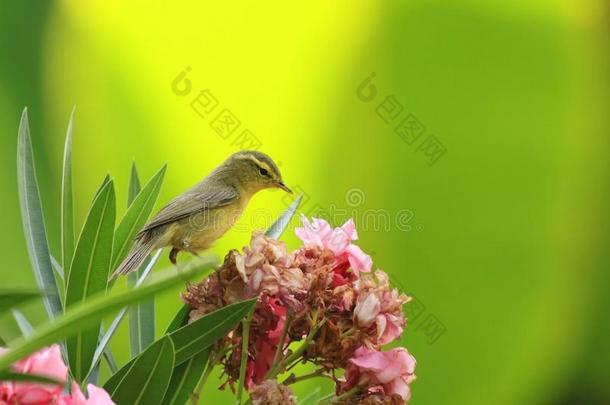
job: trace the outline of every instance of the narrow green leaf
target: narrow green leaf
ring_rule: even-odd
[[[82,304],[77,305],[52,322],[39,326],[30,338],[20,338],[11,343],[9,351],[0,356],[0,371],[5,370],[14,362],[34,352],[63,338],[72,336],[82,329],[88,328],[97,323],[110,313],[183,283],[210,270],[215,262],[210,258],[192,261],[180,270],[171,269],[157,277],[155,281],[147,283],[140,287],[107,296],[101,293]]]
[[[118,404],[129,404],[137,405],[142,404],[151,405],[160,404],[166,391],[172,375],[172,371],[174,367],[174,348],[172,340],[168,335],[150,346],[138,357],[121,379],[117,381],[112,379],[109,380],[104,387],[111,397],[114,402]]]
[[[281,235],[284,231],[290,222],[295,213],[303,198],[303,193],[297,197],[272,225],[266,232],[266,235],[272,238],[277,240]]]
[[[135,161],[133,161],[132,164],[129,183],[128,190],[128,197],[127,206],[129,207],[135,199],[138,194],[139,194],[141,190],[141,186],[137,168]]]
[[[62,265],[64,269],[70,266],[74,252],[74,227],[73,204],[72,179],[72,170],[71,155],[73,127],[74,114],[75,110],[73,108],[67,130],[64,148],[62,179],[61,214],[61,233]]]
[[[115,199],[113,182],[109,181],[101,190],[92,205],[76,247],[69,275],[66,291],[66,308],[85,301],[92,295],[106,290],[112,249],[115,214]],[[82,330],[75,336],[66,341],[68,360],[72,374],[77,381],[83,381],[90,369],[99,336],[100,325],[98,324],[90,329]]]
[[[62,280],[64,280],[64,273],[63,266],[51,255],[50,257],[53,270],[54,270],[58,277]]]
[[[53,319],[61,314],[63,310],[54,276],[50,258],[44,221],[36,175],[31,141],[29,131],[27,109],[24,109],[20,123],[18,138],[18,153],[17,160],[18,186],[22,218],[27,247],[37,285],[40,290],[48,292],[42,299],[49,319]]]
[[[5,382],[31,382],[48,384],[59,385],[63,385],[63,383],[55,380],[51,378],[44,376],[32,374],[27,374],[8,372],[0,372],[0,381]]]
[[[239,378],[237,392],[237,401],[241,404],[242,393],[245,386],[246,378],[246,371],[248,358],[249,336],[250,328],[250,324],[253,313],[254,306],[246,317],[241,321],[242,333],[242,345],[240,363]]]
[[[60,294],[59,296],[63,306],[63,301],[65,297],[65,285],[66,287],[64,272],[62,265],[51,255],[50,257],[52,266],[54,273],[57,287]]]
[[[320,387],[316,387],[315,389],[306,396],[303,399],[299,400],[298,405],[315,405],[317,404],[319,399],[320,399],[320,391],[321,391]]]
[[[184,304],[177,313],[172,320],[167,328],[166,333],[171,333],[183,326],[184,326],[188,323],[189,315],[191,310],[190,306]]]
[[[89,384],[98,385],[99,372],[100,370],[99,364],[95,364],[97,365],[94,365],[90,373],[86,376],[85,381]]]
[[[18,288],[12,289],[0,288],[0,314],[18,305],[20,305],[26,302],[40,297],[40,293],[35,290]]]
[[[120,323],[126,314],[127,308],[122,308],[111,323],[108,329],[101,338],[96,349],[92,363],[93,364],[97,364],[101,357],[108,347],[110,340],[116,331]],[[135,288],[143,284],[149,274],[154,266],[158,261],[163,249],[159,249],[153,256],[149,264],[144,270],[142,275],[135,284]],[[135,306],[139,306],[139,303],[134,305]],[[114,369],[113,373],[117,371]]]
[[[195,389],[206,367],[212,347],[210,346],[180,365],[174,368],[168,388],[163,399],[162,404],[167,405],[184,405],[188,400],[190,395]]]
[[[186,403],[190,395],[195,389],[207,365],[212,346],[209,347],[180,365],[174,368],[171,380],[162,403],[165,405],[182,405]],[[183,326],[187,325],[191,308],[187,305],[183,305],[168,327],[166,333],[171,333]]]
[[[132,358],[137,356],[146,347],[154,340],[154,300],[148,300],[133,306],[129,310],[129,333],[131,354]],[[141,186],[135,161],[133,161],[131,171],[128,189],[128,196],[127,205],[129,208],[141,190]],[[152,313],[152,325],[148,331],[152,330],[152,336],[147,336],[145,340],[142,335],[140,327],[141,323],[140,313],[143,311]],[[147,258],[137,271],[128,273],[128,285],[132,286],[135,285],[142,272],[148,265],[150,258]],[[144,340],[148,343],[144,346]]]
[[[147,220],[153,208],[159,193],[166,168],[165,164],[151,179],[138,194],[129,207],[127,211],[117,227],[115,234],[112,265],[112,269],[115,269],[120,263],[133,245],[133,239],[135,235],[143,226]]]
[[[132,356],[136,356],[147,347],[155,340],[155,305],[153,300],[145,300],[130,309],[129,315],[130,327],[130,339],[132,352]]]
[[[27,337],[33,334],[33,327],[22,312],[17,309],[13,308],[11,312],[23,336]]]
[[[166,164],[161,168],[141,190],[137,170],[134,162],[132,168],[129,186],[128,210],[116,230],[113,257],[113,269],[117,267],[131,248],[135,234],[141,229],[150,215],[158,196],[166,169]],[[154,300],[146,300],[130,309],[129,315],[130,325],[130,342],[132,357],[137,355],[154,341],[155,320],[154,313]],[[148,263],[148,258],[138,272],[130,273],[128,280],[133,283]]]
[[[230,332],[243,318],[247,316],[257,302],[257,298],[248,300],[226,306],[206,315],[199,319],[189,324],[178,329],[170,334],[175,346],[176,354],[176,365],[181,364],[193,356],[199,353]]]
[[[111,174],[106,174],[101,184],[98,189],[97,189],[93,199],[92,202],[93,203],[100,193],[104,188],[110,181],[111,180],[110,175]]]
[[[257,302],[257,298],[229,305],[204,316],[196,321],[178,328],[172,331],[169,327],[165,336],[171,337],[174,344],[175,356],[175,366],[177,367],[188,362],[192,358],[209,348],[220,338],[221,338],[231,331],[245,316],[247,316]],[[139,356],[130,361],[109,379],[104,388],[112,387],[117,384],[128,371],[139,357]],[[187,321],[184,315],[189,315],[184,306],[172,322],[173,327],[179,325],[181,320]]]
[[[103,354],[105,360],[108,367],[109,368],[111,373],[115,373],[118,371],[118,367],[115,360],[113,355],[112,352],[109,347],[106,347]]]

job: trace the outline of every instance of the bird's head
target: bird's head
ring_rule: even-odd
[[[232,177],[244,191],[253,193],[262,189],[271,188],[279,188],[289,193],[293,193],[284,183],[279,169],[273,160],[266,154],[256,151],[251,151],[247,150],[238,152],[230,156],[223,164],[226,170],[230,172]]]

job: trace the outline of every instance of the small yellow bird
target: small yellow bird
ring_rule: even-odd
[[[185,251],[195,254],[208,248],[234,225],[251,198],[257,191],[268,188],[280,188],[291,194],[292,191],[284,184],[278,167],[268,155],[257,151],[241,151],[232,155],[200,182],[171,201],[152,218],[135,237],[136,243],[127,256],[111,276],[111,278],[134,271],[153,250],[168,246],[172,247],[169,257],[172,263],[176,264],[177,252]]]

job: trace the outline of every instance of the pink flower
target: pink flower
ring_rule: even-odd
[[[405,322],[404,316],[401,314],[396,315],[391,313],[384,313],[377,316],[375,320],[376,321],[377,335],[377,343],[380,345],[384,345],[393,341],[401,336]]]
[[[43,349],[13,364],[12,370],[16,372],[43,376],[56,380],[60,383],[65,383],[67,376],[67,368],[62,360],[60,350],[58,345],[54,345]],[[60,395],[63,388],[63,384],[48,384],[24,382],[2,382],[0,388],[1,398],[8,402],[26,405],[31,405],[46,404],[50,403]],[[0,355],[9,350],[1,348]]]
[[[72,386],[72,395],[63,395],[60,399],[59,397],[58,405],[110,405],[114,403],[106,391],[103,389],[91,384],[87,384],[87,390],[89,394],[89,398],[86,398],[77,384],[73,383]]]
[[[368,392],[378,392],[381,388],[386,395],[399,395],[403,400],[408,401],[411,397],[409,384],[416,378],[414,373],[416,365],[416,359],[403,348],[397,348],[384,352],[377,351],[364,346],[356,350],[346,370],[346,383],[343,389],[349,389],[355,386],[361,386],[366,387]]]
[[[356,306],[354,310],[354,318],[358,326],[366,327],[371,325],[375,321],[379,314],[381,308],[381,304],[377,295],[375,292],[371,292],[359,295]]]
[[[353,220],[349,220],[340,227],[332,228],[327,221],[317,218],[313,218],[311,224],[303,214],[301,218],[303,226],[295,229],[296,234],[306,245],[312,245],[327,249],[333,252],[337,260],[337,267],[341,267],[342,263],[348,263],[356,276],[358,276],[360,271],[369,272],[372,266],[372,259],[359,248],[351,242],[358,239],[358,235]]]
[[[381,270],[377,270],[373,275],[368,275],[359,279],[356,284],[356,289],[358,292],[357,302],[354,312],[354,320],[357,325],[363,328],[367,328],[375,323],[376,334],[375,339],[372,343],[376,345],[383,345],[389,343],[397,338],[402,334],[406,321],[402,311],[402,306],[411,299],[410,297],[399,293],[398,290],[390,288],[389,281],[387,274]]]
[[[305,294],[305,282],[302,271],[298,268],[291,266],[290,259],[286,252],[285,244],[272,239],[257,231],[253,233],[249,247],[244,247],[244,254],[234,254],[235,266],[240,277],[246,285],[246,294],[251,297],[262,293],[279,298],[285,304],[295,310],[302,306],[300,302],[295,296]]]
[[[61,393],[67,378],[68,370],[62,359],[59,345],[53,345],[48,348],[44,348],[25,358],[20,360],[12,365],[12,371],[48,377],[59,382],[59,384],[50,384],[23,382],[0,382],[0,405],[4,402],[14,405],[42,405],[53,404],[76,405],[109,405],[114,403],[103,389],[91,385],[87,386],[91,397],[87,400],[80,391],[78,384],[73,384],[73,392],[72,397]],[[8,350],[0,347],[0,356]]]

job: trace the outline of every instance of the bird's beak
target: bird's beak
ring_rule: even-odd
[[[281,181],[279,181],[275,184],[277,184],[277,187],[287,192],[288,193],[292,194],[292,190]]]

